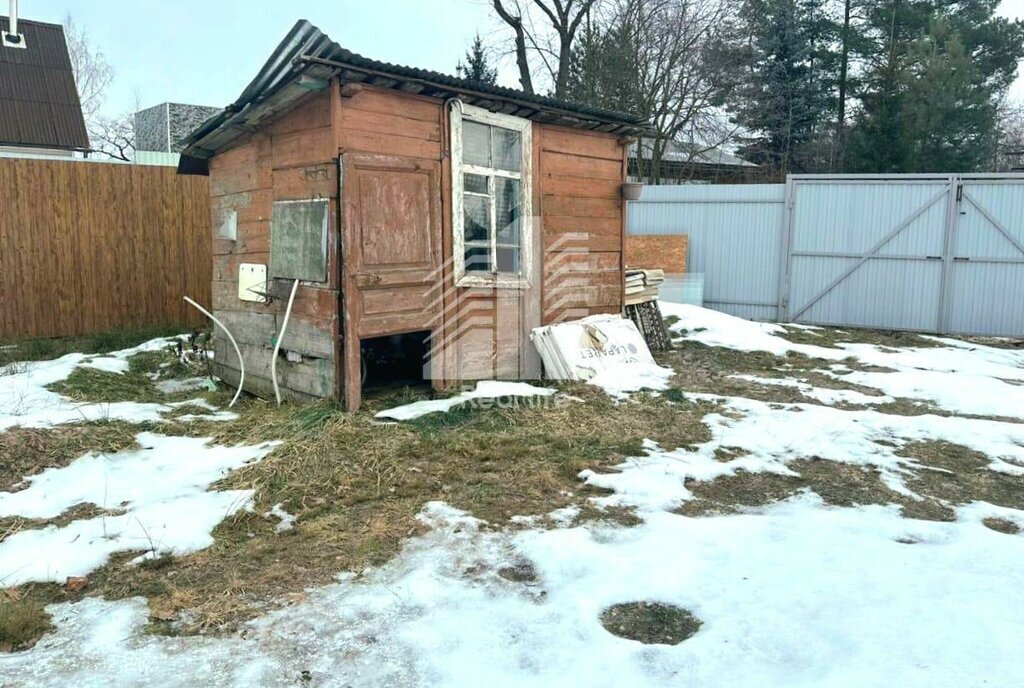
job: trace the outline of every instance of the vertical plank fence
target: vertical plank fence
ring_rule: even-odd
[[[203,318],[181,300],[184,294],[209,305],[211,297],[211,246],[208,178],[195,176],[178,176],[174,168],[72,160],[0,158],[0,340],[89,334],[103,331],[159,326],[187,327],[203,323]]]

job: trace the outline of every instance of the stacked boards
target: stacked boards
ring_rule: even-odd
[[[634,323],[646,341],[651,350],[667,350],[672,348],[670,336],[658,306],[658,298],[659,286],[664,282],[665,274],[662,269],[627,269],[625,275],[625,313]]]
[[[658,296],[658,286],[664,282],[665,274],[661,269],[627,269],[625,275],[625,304],[629,306],[657,300]]]

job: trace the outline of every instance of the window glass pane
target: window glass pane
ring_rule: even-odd
[[[481,246],[467,245],[465,251],[465,268],[467,273],[474,272],[491,272],[491,268],[489,256],[489,247]]]
[[[520,171],[522,157],[520,132],[496,127],[492,127],[492,156],[493,166],[498,169],[513,171]]]
[[[487,177],[482,175],[468,174],[463,174],[463,183],[464,191],[468,193],[474,193],[487,194],[488,190]]]
[[[519,245],[519,225],[521,205],[520,182],[516,180],[499,177],[495,177],[496,207],[498,243]]]
[[[490,154],[490,127],[479,123],[463,119],[462,128],[463,162],[467,164],[491,167]]]
[[[518,274],[520,270],[520,249],[517,247],[509,247],[499,246],[497,249],[497,271],[503,273],[514,273]]]
[[[464,195],[464,236],[466,241],[485,241],[489,239],[490,220],[489,197]]]

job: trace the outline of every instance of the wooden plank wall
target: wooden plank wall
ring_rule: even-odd
[[[181,300],[184,294],[206,304],[210,299],[209,185],[206,177],[178,176],[174,168],[80,161],[0,158],[0,339],[67,336],[152,326],[192,327],[206,323],[205,318]]]
[[[301,355],[301,361],[278,360],[277,372],[284,395],[299,398],[336,396],[339,371],[339,291],[336,217],[337,175],[331,125],[331,105],[328,93],[316,94],[236,146],[213,157],[210,169],[211,195],[207,220],[208,232],[213,233],[213,312],[226,323],[241,347],[246,366],[246,389],[264,396],[273,396],[270,370],[275,338],[282,324],[291,282],[277,283],[279,297],[267,305],[238,299],[238,266],[242,263],[270,264],[270,221],[274,200],[330,199],[328,230],[328,282],[300,284],[281,350]],[[220,332],[215,340],[216,372],[230,382],[237,382],[239,366],[236,353]],[[228,210],[237,211],[237,240],[217,238],[216,229]]]
[[[550,125],[534,125],[535,147],[539,146],[540,163],[535,182],[540,188],[544,242],[544,288],[543,321],[547,324],[602,313],[620,313],[622,308],[623,201],[620,194],[625,172],[623,147],[615,136]]]

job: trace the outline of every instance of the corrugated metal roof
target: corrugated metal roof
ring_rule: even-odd
[[[647,132],[651,127],[644,118],[590,107],[421,69],[372,60],[343,48],[306,20],[300,20],[293,27],[235,103],[205,123],[186,139],[185,157],[207,158],[242,134],[239,125],[250,127],[273,111],[281,110],[306,92],[294,85],[303,74],[323,78],[338,74],[344,81],[365,83],[443,99],[458,96],[470,104],[531,119],[598,131],[604,131],[627,135]]]
[[[74,79],[63,29],[60,25],[23,20],[18,21],[19,30],[25,39],[26,48],[0,47],[0,144],[69,149],[89,149],[89,142]],[[8,18],[0,16],[0,30],[6,31],[9,27]]]

